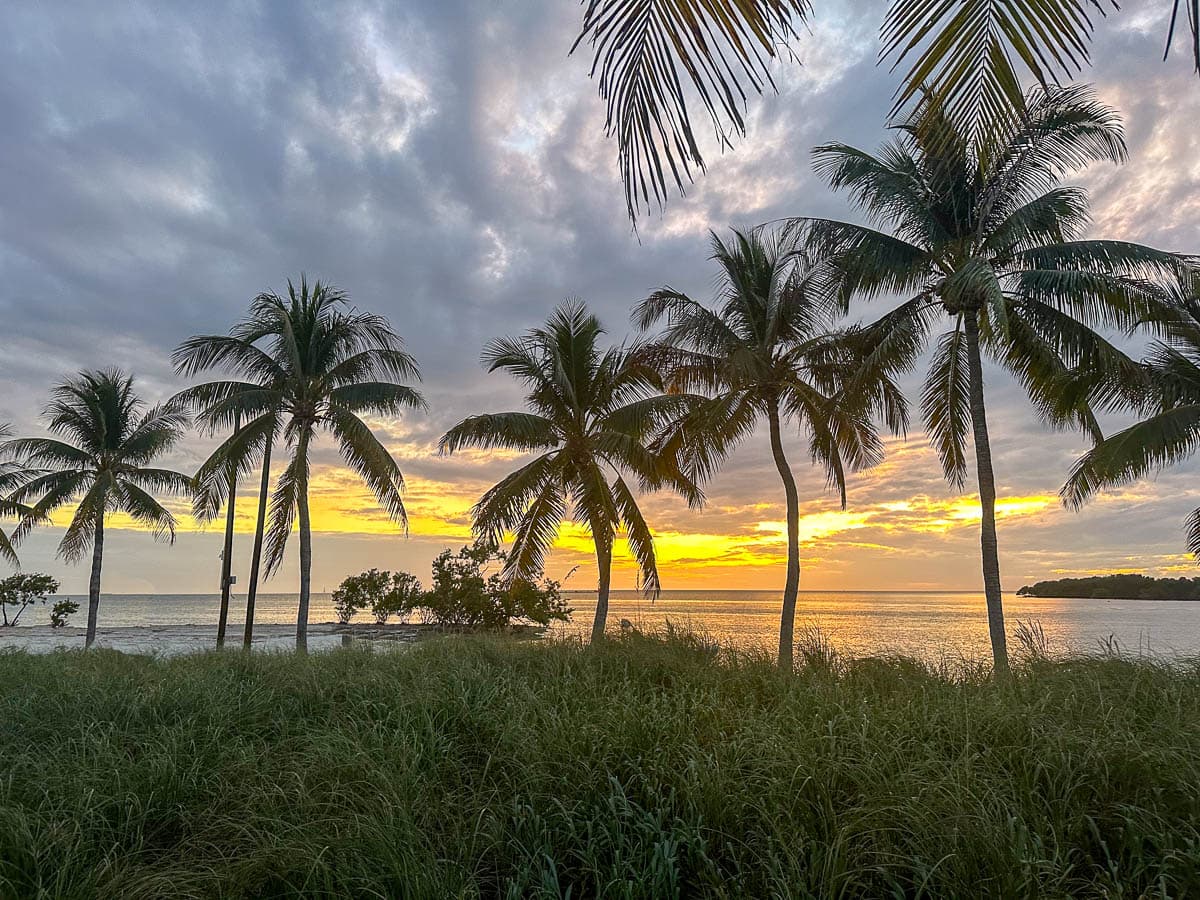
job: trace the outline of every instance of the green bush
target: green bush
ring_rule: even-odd
[[[427,621],[444,627],[498,629],[522,621],[545,625],[556,620],[567,621],[571,611],[562,598],[559,583],[546,578],[539,582],[521,578],[505,579],[499,571],[487,572],[493,564],[503,564],[505,555],[487,544],[477,542],[462,549],[456,554],[449,550],[443,551],[432,563],[432,587],[421,599],[422,616]]]
[[[15,626],[26,608],[37,603],[45,604],[49,596],[55,594],[59,588],[59,582],[51,576],[37,573],[18,573],[0,580],[0,626]],[[15,607],[10,620],[9,607]]]
[[[332,602],[340,623],[347,624],[359,609],[369,609],[376,623],[382,625],[394,614],[403,621],[416,608],[423,594],[422,587],[417,577],[405,572],[382,572],[373,568],[367,572],[346,578],[332,596]]]
[[[60,628],[67,625],[69,617],[77,612],[80,607],[79,603],[68,598],[63,598],[58,600],[53,604],[50,615],[50,626],[53,628]]]
[[[405,572],[391,573],[388,589],[375,597],[370,606],[371,612],[376,624],[384,624],[393,614],[403,622],[419,604],[424,592],[420,581],[412,574]]]

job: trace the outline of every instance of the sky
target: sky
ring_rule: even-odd
[[[695,186],[631,229],[587,54],[568,56],[582,9],[564,0],[414,0],[366,3],[237,2],[68,5],[15,0],[0,7],[0,123],[0,417],[22,434],[42,434],[39,418],[51,384],[82,369],[116,366],[132,371],[145,397],[157,402],[184,385],[170,366],[170,351],[188,335],[226,332],[260,290],[281,290],[302,271],[337,284],[360,308],[386,314],[420,364],[430,412],[372,423],[405,472],[411,533],[398,533],[325,439],[314,454],[314,586],[330,590],[347,575],[372,567],[427,573],[431,557],[470,538],[470,505],[520,460],[514,453],[436,455],[437,438],[466,414],[520,408],[519,386],[479,367],[483,342],[538,325],[564,297],[584,297],[617,343],[631,336],[630,306],[665,283],[705,300],[713,295],[707,232],[795,215],[854,216],[812,173],[811,147],[835,139],[873,150],[882,141],[896,77],[875,61],[883,3],[821,1],[808,27],[773,69],[780,92],[750,102],[747,137],[715,157]],[[1006,590],[1043,578],[1113,571],[1200,575],[1183,550],[1182,520],[1200,501],[1196,463],[1104,495],[1079,512],[1062,509],[1056,493],[1085,444],[1082,436],[1048,431],[1008,375],[988,368],[986,378],[999,503],[1002,575]],[[844,513],[793,431],[788,448],[801,493],[802,588],[817,590],[978,589],[979,582],[977,497],[947,487],[916,417],[907,438],[890,440],[883,464],[852,479]],[[1088,80],[1124,115],[1130,152],[1125,166],[1096,166],[1071,178],[1094,195],[1094,234],[1193,253],[1200,248],[1200,90],[1184,53],[1161,62],[1168,4],[1143,0],[1101,23]],[[783,495],[762,430],[751,436],[710,484],[701,512],[666,494],[644,497],[665,589],[776,588],[784,581]],[[176,500],[182,519],[174,547],[118,523],[107,535],[104,582],[106,592],[211,592],[217,589],[221,526],[196,526]],[[24,568],[55,573],[67,592],[85,590],[87,569],[53,559],[65,513],[23,545]],[[547,569],[578,590],[595,586],[589,539],[574,526],[565,528]],[[245,574],[256,479],[239,496],[235,572]],[[213,443],[193,434],[164,463],[193,472]],[[297,582],[293,556],[266,589],[292,591]],[[635,568],[623,554],[616,560],[615,587],[633,587]]]

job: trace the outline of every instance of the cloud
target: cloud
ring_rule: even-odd
[[[226,331],[253,295],[303,271],[336,281],[359,305],[388,315],[421,362],[431,413],[375,425],[407,475],[412,537],[403,538],[323,441],[315,456],[318,585],[388,558],[420,570],[442,545],[466,539],[473,500],[517,461],[510,454],[436,456],[437,437],[464,414],[519,406],[519,389],[477,365],[483,341],[535,325],[564,296],[581,295],[598,311],[616,342],[629,335],[628,306],[665,282],[704,298],[712,288],[706,231],[794,214],[852,215],[811,173],[810,147],[833,138],[870,148],[881,142],[895,78],[875,62],[876,17],[850,2],[825,2],[795,48],[803,67],[782,59],[775,68],[781,93],[752,101],[747,139],[711,156],[707,174],[632,232],[586,54],[566,56],[578,24],[578,5],[539,0],[497,4],[475,0],[262,4],[229,0],[201,6],[144,2],[100,10],[8,3],[0,11],[8,51],[0,59],[0,112],[8,139],[0,143],[0,311],[4,324],[0,417],[31,433],[51,382],[80,368],[117,364],[136,372],[141,389],[156,400],[182,386],[169,367],[169,350],[189,334]],[[987,372],[997,478],[1007,503],[1000,527],[1006,582],[1129,564],[1154,571],[1181,566],[1179,525],[1196,498],[1191,465],[1070,514],[1056,505],[1055,492],[1084,443],[1078,435],[1047,433],[1010,379]],[[971,499],[947,488],[920,433],[890,444],[886,464],[852,480],[849,511],[842,513],[796,437],[788,445],[805,505],[805,585],[819,587],[973,586],[979,582]],[[1080,175],[1096,199],[1096,231],[1182,250],[1200,247],[1200,167],[1195,127],[1200,96],[1181,56],[1161,64],[1158,26],[1125,13],[1101,23],[1094,75],[1102,94],[1126,114],[1131,160]],[[763,435],[753,435],[709,488],[709,507],[697,514],[676,498],[655,495],[643,501],[661,542],[667,586],[730,584],[767,588],[781,581],[781,493]],[[219,524],[199,531],[186,523],[175,548],[155,547],[147,535],[118,530],[105,571],[110,589],[211,590]],[[558,573],[589,558],[586,538],[568,529],[552,564]],[[27,566],[52,567],[54,533],[47,530],[27,545]],[[255,484],[245,484],[238,499],[239,550],[251,526]],[[197,436],[168,463],[194,469],[213,443]],[[76,568],[66,582],[78,589],[87,574]],[[289,568],[277,587],[295,585]]]

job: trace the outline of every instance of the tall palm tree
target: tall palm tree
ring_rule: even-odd
[[[643,590],[656,596],[659,586],[653,536],[626,476],[631,474],[642,491],[673,488],[695,506],[703,500],[698,487],[666,457],[654,453],[649,446],[664,424],[685,411],[692,398],[661,395],[655,372],[639,361],[637,348],[601,348],[602,326],[581,302],[570,301],[560,306],[543,327],[530,330],[523,337],[494,339],[484,349],[482,359],[489,372],[505,371],[526,385],[528,410],[485,414],[465,418],[443,436],[438,449],[447,454],[466,448],[502,448],[539,454],[487,491],[472,510],[477,535],[498,544],[510,533],[515,535],[505,572],[512,577],[535,577],[543,568],[545,557],[570,506],[575,520],[588,528],[593,538],[598,569],[598,597],[591,641],[603,639],[609,602],[613,546],[619,531],[623,530],[640,569]]]
[[[176,519],[151,493],[186,494],[192,481],[181,473],[151,465],[174,446],[184,434],[188,419],[185,412],[170,404],[148,408],[133,388],[132,378],[116,369],[83,373],[54,387],[46,412],[50,432],[62,439],[33,437],[11,440],[5,449],[43,472],[25,482],[9,497],[13,502],[33,504],[13,537],[18,540],[59,507],[75,503],[75,511],[59,545],[59,557],[74,563],[91,548],[92,555],[86,647],[94,643],[98,618],[106,516],[121,511],[173,543]]]
[[[791,425],[808,432],[808,450],[846,506],[846,472],[872,466],[882,458],[882,446],[871,416],[882,412],[892,430],[903,431],[907,419],[902,393],[891,381],[889,362],[880,356],[861,366],[856,351],[860,334],[833,331],[834,305],[811,288],[812,269],[781,233],[759,229],[733,232],[730,242],[712,234],[712,258],[720,266],[719,293],[714,309],[670,288],[660,289],[636,307],[635,320],[644,331],[666,318],[666,330],[645,353],[662,371],[669,390],[704,392],[709,398],[691,409],[661,449],[683,454],[697,471],[709,477],[722,460],[765,418],[772,455],[783,486],[786,506],[787,563],[779,633],[779,666],[792,669],[794,623],[800,575],[798,489],[784,449],[784,426]]]
[[[262,572],[262,558],[270,493],[272,451],[279,434],[279,419],[268,412],[257,416],[244,424],[236,408],[232,416],[232,432],[210,455],[196,473],[193,512],[198,521],[212,521],[224,503],[227,511],[225,552],[230,553],[234,495],[237,484],[257,467],[260,471],[259,491],[250,570],[247,586],[243,646],[247,650],[252,644],[257,594]],[[230,390],[245,392],[275,389],[276,370],[262,363],[261,352],[253,343],[268,334],[269,323],[256,322],[251,318],[234,326],[228,335],[197,335],[183,342],[172,355],[176,371],[188,378],[228,363],[245,380],[237,388],[224,381],[201,385],[179,392],[175,401],[196,411],[201,428],[215,433],[229,417],[225,404]],[[235,360],[242,358],[249,365],[238,365]]]
[[[983,357],[989,357],[1020,380],[1043,419],[1058,427],[1076,426],[1100,436],[1087,396],[1062,389],[1061,380],[1073,366],[1092,373],[1133,373],[1135,365],[1093,329],[1104,327],[1129,328],[1159,311],[1165,295],[1154,279],[1173,275],[1181,265],[1179,257],[1132,243],[1079,239],[1088,225],[1088,196],[1084,190],[1059,184],[1064,173],[1096,160],[1121,161],[1125,151],[1117,112],[1099,103],[1087,87],[1033,91],[1025,114],[1001,116],[987,128],[965,136],[937,101],[924,104],[877,156],[836,142],[814,150],[817,169],[835,190],[846,190],[873,225],[890,227],[890,233],[859,224],[814,220],[801,221],[808,234],[810,251],[829,258],[825,290],[845,306],[852,297],[908,297],[871,328],[882,352],[891,353],[902,343],[914,353],[927,344],[936,323],[950,325],[937,341],[921,399],[928,432],[950,483],[962,487],[967,473],[966,441],[973,435],[982,518],[981,553],[992,651],[997,672],[1008,670],[995,516],[996,493],[984,396]]]
[[[416,362],[402,347],[402,340],[383,317],[349,308],[345,293],[319,281],[310,285],[303,276],[298,287],[289,281],[286,298],[269,292],[254,298],[248,319],[229,336],[196,337],[178,349],[175,359],[181,371],[193,373],[221,366],[244,379],[213,382],[182,391],[181,401],[203,409],[200,421],[210,428],[229,429],[240,414],[243,424],[232,434],[211,469],[217,477],[201,481],[200,506],[219,509],[231,467],[248,469],[280,433],[292,456],[280,476],[271,499],[270,523],[265,542],[267,574],[279,569],[294,522],[299,521],[300,591],[297,618],[297,650],[305,652],[311,589],[312,541],[308,492],[311,448],[321,430],[336,438],[343,459],[359,474],[393,521],[408,528],[402,494],[404,479],[395,461],[361,417],[364,413],[391,417],[427,405],[419,392],[397,380],[420,378]]]
[[[1078,509],[1099,490],[1128,483],[1193,456],[1200,444],[1200,275],[1189,273],[1181,281],[1175,302],[1161,318],[1162,337],[1153,343],[1141,371],[1143,379],[1127,378],[1122,382],[1101,386],[1101,393],[1116,406],[1135,407],[1147,417],[1099,442],[1079,460],[1060,493],[1066,506]],[[1200,558],[1200,507],[1192,512],[1185,522],[1187,551]]]
[[[692,122],[697,107],[713,127],[720,150],[745,133],[746,96],[775,89],[769,64],[815,14],[810,0],[587,0],[581,30],[571,50],[585,43],[593,48],[592,74],[607,108],[605,134],[616,139],[629,216],[664,203],[670,184],[681,192],[706,165]],[[1089,49],[1097,18],[1119,8],[1115,0],[1040,0],[1036,4],[1014,0],[892,0],[882,25],[880,59],[891,58],[895,69],[915,55],[896,94],[896,113],[928,92],[940,97],[964,129],[974,132],[1004,109],[1023,109],[1022,74],[1029,74],[1044,88],[1077,75],[1090,61]],[[1193,62],[1200,74],[1200,0],[1160,0],[1170,11],[1167,50],[1179,30],[1181,5],[1186,11]]]

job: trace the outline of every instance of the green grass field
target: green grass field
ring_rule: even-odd
[[[981,672],[936,673],[907,661],[824,662],[814,657],[796,677],[778,674],[767,659],[714,653],[695,638],[657,640],[632,636],[595,651],[573,645],[448,637],[399,653],[348,650],[311,656],[214,654],[162,661],[105,652],[0,656],[5,691],[0,712],[0,895],[7,897],[772,897],[1185,896],[1200,893],[1200,667],[1164,667],[1115,659],[1025,665],[1011,684],[994,684]]]

